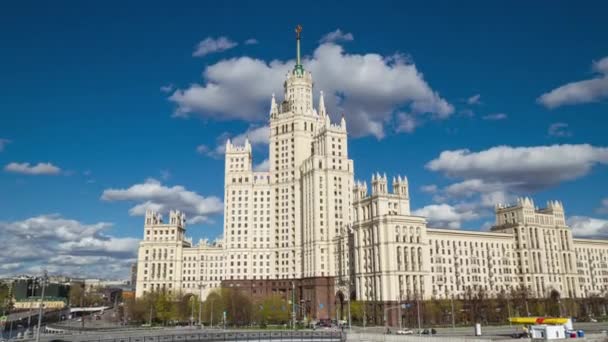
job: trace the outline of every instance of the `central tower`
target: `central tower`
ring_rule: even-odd
[[[271,102],[270,117],[270,138],[269,142],[270,182],[272,200],[273,206],[271,216],[271,232],[275,249],[275,259],[274,272],[277,278],[284,279],[301,278],[301,220],[302,214],[300,176],[299,167],[311,154],[311,147],[315,127],[318,123],[318,116],[312,105],[313,100],[312,93],[313,84],[311,73],[304,69],[300,57],[300,39],[301,29],[299,25],[296,29],[296,39],[297,49],[296,64],[293,70],[287,74],[284,84],[284,98],[278,105],[273,93]]]

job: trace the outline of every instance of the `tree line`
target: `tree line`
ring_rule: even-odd
[[[124,300],[124,319],[129,322],[166,325],[183,324],[196,324],[201,323],[205,325],[222,326],[224,322],[224,316],[226,326],[248,326],[253,325],[261,327],[268,325],[286,325],[291,319],[291,303],[280,295],[273,295],[253,300],[237,290],[223,288],[209,294],[201,303],[197,295],[187,294],[170,294],[166,292],[155,292],[147,293],[140,298]]]
[[[533,298],[525,288],[509,292],[503,292],[492,298],[483,291],[468,291],[462,298],[446,299],[434,299],[422,301],[404,300],[401,312],[402,325],[406,327],[417,328],[419,319],[422,327],[434,326],[469,325],[480,322],[485,325],[496,324],[508,324],[508,317],[523,316],[573,317],[579,321],[600,320],[608,320],[608,296],[596,296],[575,299],[561,298],[555,290],[546,298]],[[120,315],[126,322],[144,324],[148,323],[162,325],[187,324],[199,324],[221,326],[225,323],[228,327],[248,326],[265,327],[269,325],[288,325],[291,319],[292,308],[289,299],[279,295],[273,295],[257,299],[253,299],[234,289],[224,288],[211,293],[201,303],[196,295],[171,294],[164,292],[153,292],[136,299],[126,299],[121,308]],[[352,324],[360,326],[385,325],[386,303],[352,300],[350,309]],[[346,303],[340,320],[347,320]]]

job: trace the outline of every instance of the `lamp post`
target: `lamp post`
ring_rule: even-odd
[[[452,327],[454,330],[455,326],[455,321],[454,304],[454,296],[452,293],[451,300],[451,311]]]
[[[292,327],[294,331],[296,328],[296,324],[295,299],[295,284],[296,283],[292,282]]]
[[[44,298],[45,293],[46,283],[48,280],[48,274],[46,270],[43,271],[42,284],[41,296],[40,301],[39,308],[38,323],[36,337],[36,342],[40,342],[40,333],[42,321],[43,312]]]
[[[201,326],[202,326],[202,300],[203,302],[202,295],[202,289],[205,287],[204,284],[199,284],[199,306],[198,321],[198,325]]]
[[[214,301],[215,300],[211,299],[211,309],[210,316],[211,314],[210,321],[210,327],[213,328],[213,305]]]
[[[351,313],[351,291],[352,293],[351,286],[352,282],[349,278],[348,297],[348,320],[349,330],[353,329],[352,328],[352,325],[351,320],[352,322]]]

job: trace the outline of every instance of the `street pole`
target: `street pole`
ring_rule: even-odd
[[[512,324],[510,317],[511,319],[511,313],[510,302],[508,298],[507,299],[507,306],[508,310],[509,322],[510,327]]]
[[[40,331],[42,322],[43,310],[44,299],[46,283],[48,279],[48,275],[46,270],[43,271],[42,284],[41,297],[39,307],[38,323],[36,337],[36,342],[40,342]]]
[[[455,321],[454,304],[454,296],[452,293],[451,300],[451,309],[452,327],[454,330],[455,326]]]
[[[420,307],[420,302],[418,296],[418,294],[416,294],[417,308],[417,313],[418,325],[419,333],[421,330],[421,324]]]
[[[193,326],[194,322],[194,308],[195,304],[194,297],[191,297],[191,312],[190,321],[190,325]]]
[[[401,301],[402,297],[401,296],[401,292],[399,296],[398,307],[398,314],[399,326],[399,330],[402,330],[402,318],[401,305]]]
[[[292,329],[295,330],[296,328],[296,321],[295,304],[295,284],[296,283],[292,282]]]
[[[351,290],[350,285],[351,287],[351,283],[349,280],[349,286],[348,303],[348,318],[349,332],[352,328],[351,317]]]
[[[213,305],[214,301],[212,298],[211,303],[211,314],[210,323],[210,327],[213,328]]]

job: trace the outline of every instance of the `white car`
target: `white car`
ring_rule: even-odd
[[[411,330],[407,329],[402,329],[404,330],[399,330],[395,333],[398,335],[412,335],[415,333]]]

